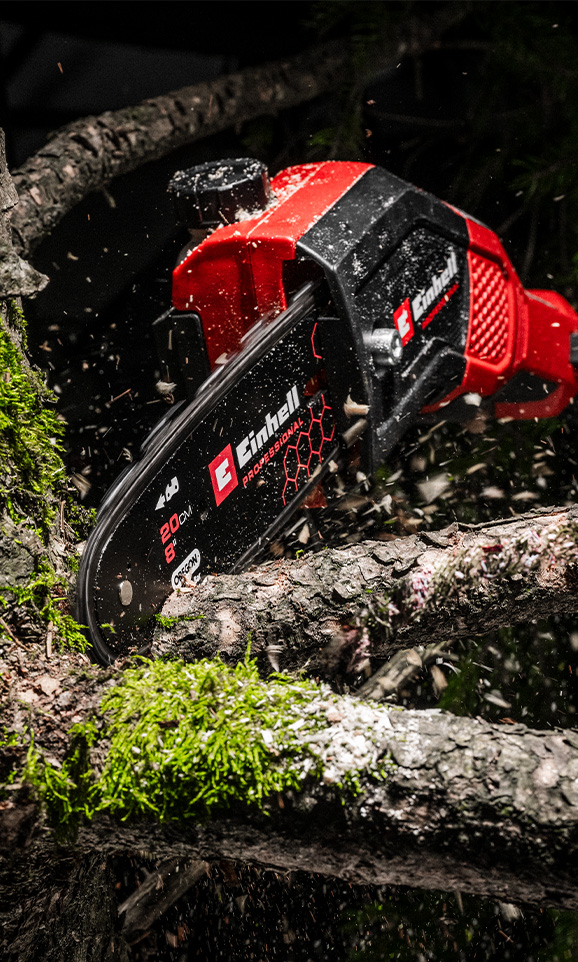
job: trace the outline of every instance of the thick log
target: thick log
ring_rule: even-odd
[[[173,594],[162,609],[165,621],[155,631],[154,654],[173,654],[188,659],[220,655],[228,661],[242,659],[250,636],[252,653],[266,669],[267,664],[289,670],[303,669],[326,678],[360,672],[370,656],[377,664],[403,648],[471,637],[497,628],[554,614],[575,611],[578,607],[576,585],[578,558],[578,508],[551,509],[480,526],[454,525],[441,532],[429,532],[385,542],[375,541],[307,554],[297,560],[272,562],[239,575],[211,576],[187,593]],[[380,696],[367,687],[363,694]]]
[[[102,815],[81,824],[75,843],[59,848],[58,859],[68,860],[125,853],[143,854],[160,859],[238,859],[282,870],[297,869],[328,874],[355,883],[392,883],[427,888],[452,889],[501,899],[578,909],[578,882],[574,868],[578,854],[578,737],[575,732],[529,730],[525,726],[492,724],[437,711],[405,711],[364,703],[352,696],[330,697],[321,689],[312,708],[321,727],[303,738],[301,764],[304,776],[299,788],[268,798],[262,811],[238,797],[233,808],[220,811],[200,825],[193,821],[133,822]],[[84,669],[83,675],[61,673],[61,688],[24,705],[20,699],[31,679],[15,678],[12,691],[4,703],[4,719],[10,728],[22,729],[24,719],[34,723],[37,739],[58,767],[70,744],[62,729],[65,716],[72,721],[95,709],[102,694],[123,679],[120,673]],[[20,865],[24,854],[37,860],[53,849],[52,836],[28,792],[12,790],[12,800],[0,805],[1,876],[4,881],[3,898],[10,899],[10,866]],[[345,772],[357,771],[358,794],[341,787]],[[275,739],[284,735],[269,732],[266,741],[275,765]],[[311,769],[312,750],[321,766]]]
[[[384,783],[361,778],[361,795],[343,801],[329,784],[311,784],[302,791],[273,798],[265,814],[239,809],[202,826],[188,824],[125,826],[104,819],[83,827],[78,843],[82,851],[101,846],[106,852],[143,849],[181,857],[240,859],[280,870],[302,870],[322,873],[356,883],[405,885],[426,889],[455,890],[505,900],[578,909],[578,888],[574,867],[578,851],[578,739],[575,733],[530,731],[521,725],[505,727],[431,711],[391,711],[391,733],[382,741],[382,752],[391,753],[392,765]],[[338,726],[328,736],[338,742],[343,732]]]

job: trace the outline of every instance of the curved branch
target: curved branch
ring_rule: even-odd
[[[12,175],[21,201],[11,217],[17,247],[22,253],[32,250],[79,201],[92,191],[100,189],[112,179],[166,155],[178,148],[264,114],[273,114],[310,100],[334,88],[340,83],[349,55],[343,44],[331,43],[286,60],[250,68],[143,101],[139,105],[84,118],[65,127]]]
[[[178,148],[263,115],[278,113],[339,89],[356,70],[348,44],[341,39],[316,46],[287,59],[263,64],[146,100],[138,105],[85,118],[63,128],[13,175],[20,202],[11,216],[15,248],[25,256],[44,238],[73,207],[91,192],[102,188],[112,179],[169,154]],[[467,14],[468,4],[449,3],[440,7],[431,15],[403,18],[368,52],[367,61],[372,75],[396,65],[403,53],[409,51],[415,55],[438,41],[444,32]]]

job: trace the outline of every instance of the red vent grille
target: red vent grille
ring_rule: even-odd
[[[471,319],[467,351],[470,355],[479,359],[497,363],[503,359],[507,351],[509,330],[508,313],[507,282],[499,266],[495,263],[470,252],[469,256],[470,268],[470,280],[472,291],[471,302],[473,306],[473,315]]]

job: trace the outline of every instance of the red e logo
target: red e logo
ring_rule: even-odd
[[[208,466],[211,478],[216,504],[218,507],[222,502],[238,484],[231,446],[229,443],[221,452]]]
[[[397,310],[393,314],[393,319],[397,329],[402,339],[403,347],[412,338],[414,331],[410,302],[407,297]]]

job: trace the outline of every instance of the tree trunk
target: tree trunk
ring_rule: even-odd
[[[479,526],[455,524],[446,530],[310,553],[294,561],[277,561],[238,575],[210,576],[188,593],[173,594],[163,608],[164,625],[157,626],[153,648],[155,656],[169,654],[191,659],[221,655],[226,661],[242,658],[250,637],[252,655],[258,658],[262,666],[301,671],[327,678],[350,677],[366,669],[368,657],[378,664],[402,648],[443,641],[449,644],[510,624],[577,610],[578,508],[557,508]],[[367,684],[364,695],[379,697],[378,687]]]

